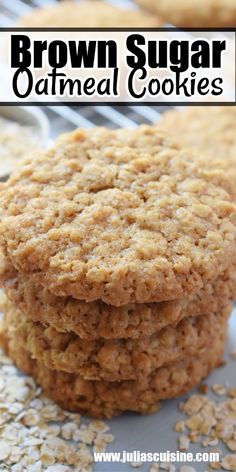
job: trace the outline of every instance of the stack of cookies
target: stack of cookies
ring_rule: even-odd
[[[235,223],[236,209],[230,193],[231,186],[222,170],[207,168],[204,160],[170,141],[168,135],[157,127],[141,126],[134,130],[95,128],[91,130],[81,130],[59,137],[52,149],[33,158],[24,160],[6,183],[2,185],[0,195],[1,282],[6,295],[1,333],[1,343],[19,368],[33,376],[48,395],[67,409],[99,417],[110,417],[128,409],[144,413],[158,410],[160,400],[180,395],[198,384],[220,361],[226,337],[227,323],[235,293],[236,282],[235,261]]]

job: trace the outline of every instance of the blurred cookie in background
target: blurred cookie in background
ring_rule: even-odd
[[[136,0],[140,6],[161,17],[164,22],[173,24],[177,26],[190,27],[222,27],[235,26],[236,22],[236,2],[233,0],[178,0],[180,1],[172,0]]]
[[[181,111],[173,110],[166,112],[160,122],[161,127],[166,129],[177,142],[194,150],[199,151],[204,155],[212,160],[213,164],[217,167],[223,168],[232,182],[235,189],[236,179],[236,108],[233,106],[203,106],[201,107],[190,107]]]
[[[47,143],[49,135],[49,122],[44,112],[39,109],[35,110],[34,108],[25,109],[24,107],[17,107],[6,106],[1,107],[0,120],[0,180],[5,180],[7,177],[13,170],[20,160],[27,156],[29,152],[35,152]]]
[[[124,9],[107,3],[102,1],[98,1],[94,2],[90,1],[86,1],[78,3],[73,1],[66,1],[64,2],[58,2],[53,5],[46,5],[40,8],[34,8],[31,12],[20,19],[17,26],[34,27],[78,27],[114,27],[118,26],[123,27],[130,27],[134,26],[141,27],[153,27],[161,25],[161,20],[157,17],[149,13],[133,9]]]

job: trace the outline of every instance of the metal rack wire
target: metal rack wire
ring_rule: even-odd
[[[52,125],[52,137],[61,132],[69,131],[77,127],[83,127],[87,128],[95,126],[107,126],[111,128],[124,127],[134,127],[144,122],[149,124],[156,123],[160,120],[162,113],[171,105],[155,106],[127,106],[98,106],[62,106],[58,107],[54,106],[43,107],[49,118]],[[23,15],[30,11],[33,7],[40,6],[50,3],[52,4],[57,2],[57,0],[0,0],[0,26],[9,26],[15,22],[19,16]],[[126,7],[138,8],[132,0],[105,0],[109,3]]]
[[[56,107],[53,106],[43,107],[53,125],[51,130],[54,135],[62,132],[69,131],[75,127],[83,127],[88,128],[94,126],[107,126],[111,128],[122,127],[133,127],[144,122],[147,123],[153,123],[158,122],[165,107],[145,106],[119,106],[113,107],[109,106],[98,106],[64,106]],[[1,0],[0,5],[0,25],[5,27],[10,25],[15,22],[18,17],[23,15],[30,11],[34,6],[41,6],[47,2],[44,0],[16,0],[12,1],[6,0]],[[132,5],[134,8],[134,3],[130,0],[119,0],[119,4],[123,6]],[[110,3],[118,4],[117,0],[115,1],[109,0]],[[55,3],[55,0],[50,0],[46,3]]]

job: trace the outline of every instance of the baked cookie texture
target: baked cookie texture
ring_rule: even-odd
[[[210,158],[215,167],[220,167],[228,176],[232,180],[235,199],[236,197],[236,110],[234,106],[225,107],[223,106],[214,107],[190,107],[181,111],[173,110],[169,111],[164,114],[160,123],[161,127],[165,128],[180,146],[186,146]]]
[[[174,327],[183,319],[190,316],[194,317],[220,313],[235,299],[236,291],[236,272],[233,265],[211,284],[207,284],[196,294],[178,300],[145,304],[131,304],[119,307],[113,307],[101,301],[87,303],[68,297],[57,297],[46,288],[33,282],[30,277],[14,272],[10,274],[12,278],[2,280],[2,285],[10,301],[33,321],[49,325],[61,333],[68,333],[73,332],[81,338],[87,340],[92,340],[100,338],[108,339],[129,338],[140,338],[154,334],[169,325]]]
[[[172,0],[135,0],[142,7],[155,14],[156,14],[162,18],[164,22],[173,24],[177,26],[190,27],[225,27],[230,26],[234,27],[236,22],[236,5],[234,0],[178,0],[180,1]]]
[[[217,367],[220,363],[226,337],[226,329],[222,327],[220,334],[216,336],[214,341],[204,353],[198,352],[197,356],[189,357],[184,361],[164,367],[158,369],[149,376],[143,377],[137,381],[131,381],[110,382],[85,380],[78,375],[47,369],[43,363],[32,359],[26,348],[19,345],[18,339],[12,330],[10,335],[6,327],[1,329],[1,343],[12,359],[20,369],[34,377],[47,395],[67,410],[75,411],[95,417],[105,417],[109,418],[128,410],[145,414],[157,411],[160,407],[159,400],[180,396],[201,382],[213,368]]]
[[[105,303],[119,306],[134,303],[156,302],[180,298],[197,292],[207,283],[214,280],[229,266],[235,251],[235,206],[229,193],[222,186],[225,178],[224,173],[204,166],[204,160],[200,160],[188,150],[180,150],[159,127],[143,125],[134,130],[121,129],[116,131],[100,128],[89,130],[78,130],[60,137],[52,149],[37,156],[33,159],[27,158],[4,185],[0,195],[0,241],[4,254],[18,271],[31,276],[33,281],[41,284],[58,296],[69,296],[89,302],[100,299]]]
[[[133,9],[124,9],[105,2],[99,1],[94,2],[90,1],[83,2],[67,1],[52,5],[47,5],[40,8],[35,8],[29,13],[21,18],[17,25],[18,26],[31,27],[114,27],[118,26],[123,27],[153,27],[161,25],[161,21],[158,17],[142,11]]]
[[[40,323],[34,323],[28,318],[15,306],[8,301],[4,311],[5,315],[4,319],[10,338],[12,331],[19,345],[26,348],[32,358],[36,359],[50,369],[77,374],[88,380],[105,380],[109,381],[139,379],[150,374],[159,367],[184,360],[189,356],[192,357],[200,352],[204,353],[225,328],[229,315],[232,310],[232,304],[228,305],[222,312],[198,317],[189,317],[181,321],[176,327],[170,326],[151,336],[136,340],[105,340],[101,339],[93,341],[82,340],[73,333],[59,333],[53,328],[48,325],[44,326]]]

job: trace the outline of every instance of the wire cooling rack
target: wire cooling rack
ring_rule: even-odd
[[[59,106],[44,106],[43,109],[46,113],[51,123],[51,137],[53,138],[60,133],[70,131],[76,127],[80,127],[89,128],[95,126],[106,126],[110,128],[125,127],[129,127],[133,128],[142,123],[152,124],[156,123],[160,120],[161,116],[166,109],[170,109],[171,105],[155,106],[142,106],[134,105],[118,106],[99,106],[99,104],[96,106],[67,106],[63,105]],[[21,16],[27,13],[33,8],[38,6],[42,6],[46,4],[55,4],[59,0],[0,0],[0,26],[3,27],[11,26]],[[126,8],[138,8],[133,0],[103,0],[109,3]],[[230,80],[227,85],[229,89],[233,89]]]
[[[124,127],[134,127],[144,122],[149,124],[158,122],[162,114],[167,107],[165,106],[108,106],[62,106],[58,107],[50,106],[43,107],[52,125],[52,137],[61,132],[69,131],[77,127],[82,127],[87,128],[95,126],[107,126],[111,128]],[[56,3],[56,1],[34,0],[0,0],[0,26],[5,27],[12,25],[19,17],[27,13],[34,7],[50,3]],[[126,7],[136,8],[134,2],[130,0],[116,0],[107,2]]]

